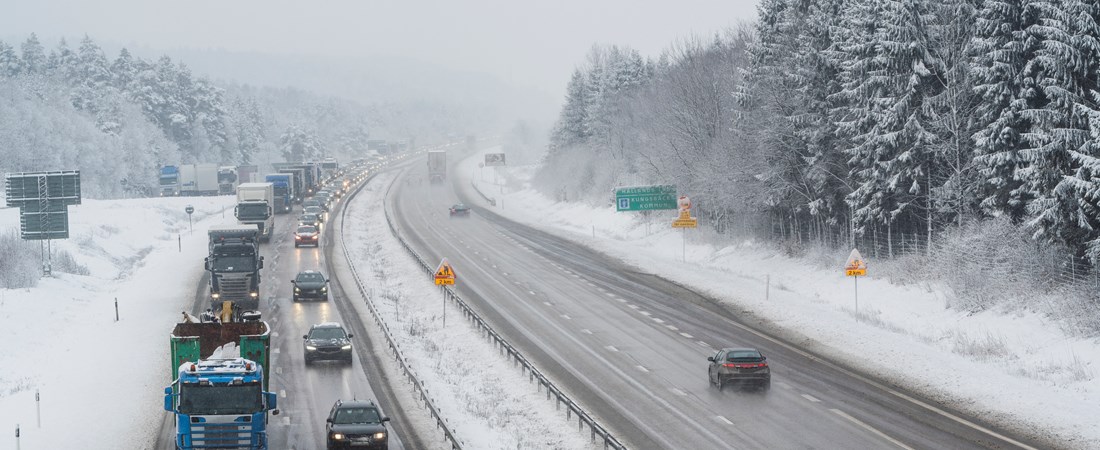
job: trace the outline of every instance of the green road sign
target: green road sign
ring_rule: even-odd
[[[81,193],[79,171],[70,170],[64,171],[22,173],[10,173],[5,176],[6,205],[20,208],[20,237],[25,240],[56,239],[65,239],[69,236],[67,207],[81,203]]]
[[[673,210],[678,209],[677,200],[677,191],[675,185],[660,185],[656,186],[644,186],[619,188],[615,191],[617,211]]]
[[[20,230],[21,238],[25,240],[67,239],[69,235],[67,206],[62,204],[50,204],[45,210],[41,210],[40,206],[35,204],[28,204],[21,207],[20,222]]]

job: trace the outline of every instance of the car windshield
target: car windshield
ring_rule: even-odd
[[[309,336],[310,339],[338,339],[346,337],[344,330],[340,328],[330,327],[326,327],[322,328],[316,328],[312,330]]]
[[[238,205],[237,209],[238,216],[249,217],[266,216],[268,212],[268,207],[266,203],[259,204],[242,204]]]
[[[303,202],[303,207],[306,208],[313,206],[318,206],[320,205],[320,201],[316,199],[310,199]]]
[[[225,271],[236,271],[245,272],[253,270],[253,262],[254,258],[251,256],[218,256],[213,258],[212,263],[212,267],[214,271],[222,272]]]
[[[312,234],[317,232],[317,231],[316,227],[310,226],[300,226],[297,230],[298,235],[299,234]]]
[[[318,214],[322,211],[320,207],[315,206],[312,206],[305,208],[306,211],[312,214]]]
[[[379,423],[379,414],[375,408],[367,407],[345,407],[337,410],[333,422],[336,424],[352,424],[375,423]]]
[[[206,386],[186,383],[180,385],[179,406],[179,413],[198,415],[216,415],[247,414],[262,411],[263,407],[261,386],[257,383],[229,386]]]
[[[733,351],[728,354],[727,361],[749,362],[762,360],[762,356],[759,352],[753,351]]]
[[[297,277],[296,281],[301,282],[324,282],[324,277],[319,273],[300,273]]]
[[[317,215],[311,214],[304,214],[299,218],[300,222],[316,222],[318,219]]]

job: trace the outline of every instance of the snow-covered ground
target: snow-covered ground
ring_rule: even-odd
[[[557,202],[532,189],[529,183],[535,167],[476,167],[484,158],[481,152],[461,162],[457,175],[473,179],[483,194],[498,201],[495,207],[481,200],[477,203],[503,215],[620,258],[645,272],[658,274],[718,299],[745,317],[753,317],[762,325],[813,351],[900,383],[954,407],[1012,426],[1026,435],[1052,437],[1068,446],[1100,449],[1100,379],[1096,377],[1100,359],[1100,343],[1094,338],[1072,338],[1047,319],[1034,313],[992,311],[974,314],[945,309],[943,288],[897,285],[875,276],[873,261],[869,275],[858,281],[858,311],[855,305],[853,279],[845,277],[841,265],[827,270],[807,261],[785,257],[772,247],[749,242],[726,246],[711,245],[692,238],[698,231],[688,229],[686,251],[681,231],[670,228],[677,211],[667,211],[648,228],[632,213],[616,212],[613,206],[595,207],[584,204]],[[468,181],[461,183],[473,197],[479,197]]]
[[[151,199],[106,201],[84,200],[83,204],[70,207],[70,239],[52,241],[53,249],[69,251],[78,263],[88,268],[89,276],[58,273],[29,289],[0,289],[0,424],[0,449],[16,449],[16,426],[20,427],[18,443],[21,449],[151,449],[161,420],[163,389],[172,378],[167,356],[167,335],[183,310],[189,309],[201,277],[207,227],[232,220],[231,196],[219,197]],[[19,230],[18,208],[0,209],[0,230]],[[190,232],[185,206],[194,205],[194,233]],[[115,298],[118,303],[118,322],[115,318]]]

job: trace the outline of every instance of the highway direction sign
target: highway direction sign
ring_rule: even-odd
[[[675,185],[658,185],[656,186],[644,186],[617,188],[615,191],[617,211],[669,210],[678,208],[676,190]]]

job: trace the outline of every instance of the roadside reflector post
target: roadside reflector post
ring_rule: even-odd
[[[20,429],[19,424],[17,424],[15,430],[16,450],[20,450]]]
[[[41,424],[40,403],[40,395],[39,390],[36,389],[35,395],[36,403],[37,428],[41,428]]]
[[[770,300],[770,274],[766,274],[766,300]]]
[[[114,302],[116,317],[116,322],[119,321],[119,316],[118,301],[116,296],[114,300]]]

